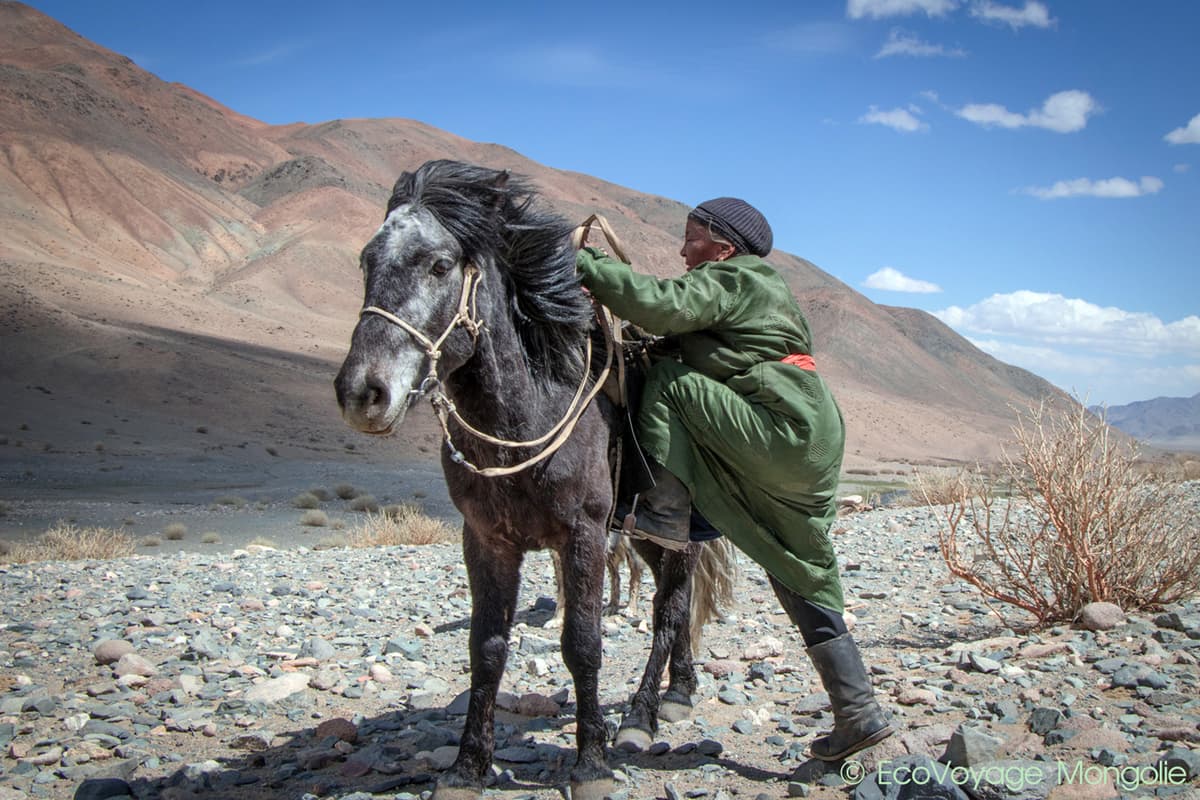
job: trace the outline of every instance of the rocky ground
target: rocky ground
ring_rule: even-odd
[[[44,798],[405,798],[426,797],[438,773],[451,762],[463,719],[470,598],[457,545],[366,550],[241,550],[217,553],[182,552],[116,560],[0,566],[0,799]],[[1006,628],[971,589],[948,578],[936,549],[936,519],[929,509],[891,508],[850,515],[840,521],[837,540],[856,636],[899,733],[858,760],[824,769],[804,759],[804,747],[832,718],[811,666],[759,569],[744,563],[735,608],[705,631],[699,695],[693,719],[664,725],[648,753],[610,753],[621,798],[1051,797],[1200,796],[1200,603],[1089,624],[1022,634]],[[542,552],[528,558],[497,724],[497,755],[489,798],[559,798],[573,757],[573,688],[550,628],[554,587],[549,558]],[[642,612],[606,617],[601,701],[614,727],[639,675],[650,644]]]

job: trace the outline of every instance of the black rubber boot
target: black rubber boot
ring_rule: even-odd
[[[623,520],[623,528],[631,537],[646,539],[670,550],[684,550],[690,542],[691,498],[688,489],[675,475],[652,459],[649,463],[655,483],[653,487],[639,494],[635,506],[635,511]]]
[[[823,761],[837,761],[877,743],[894,733],[874,697],[872,685],[855,642],[848,632],[834,638],[811,647],[807,651],[829,696],[834,714],[834,729],[829,735],[816,739],[810,746],[810,756]]]

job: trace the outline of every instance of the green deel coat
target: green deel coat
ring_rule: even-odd
[[[629,266],[588,247],[576,256],[582,281],[594,297],[619,316],[656,335],[677,337],[683,361],[662,360],[649,370],[638,420],[640,442],[646,453],[670,470],[690,489],[695,507],[726,537],[790,589],[817,605],[842,612],[844,599],[828,530],[836,515],[835,495],[844,449],[844,424],[834,397],[817,373],[780,361],[790,354],[811,354],[811,337],[805,318],[783,279],[757,256],[739,255],[722,262],[705,262],[679,278],[661,280],[633,272]]]

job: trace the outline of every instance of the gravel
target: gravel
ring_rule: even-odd
[[[105,561],[0,566],[0,800],[23,798],[398,798],[426,797],[438,773],[453,761],[469,682],[467,645],[470,596],[457,544],[363,550],[242,549],[221,553],[182,552]],[[902,764],[911,777],[956,767],[944,788],[918,796],[1030,797],[1196,796],[1200,759],[1200,603],[1144,614],[1126,613],[1108,629],[1057,627],[1034,634],[1009,631],[972,589],[949,578],[936,549],[936,518],[928,509],[890,508],[854,514],[840,521],[836,539],[856,639],[899,733],[854,762],[861,772],[806,762],[803,747],[832,721],[820,684],[760,569],[743,561],[735,608],[705,630],[695,711],[689,720],[662,724],[653,747],[644,753],[610,753],[622,798],[898,797],[893,769]],[[547,553],[528,556],[497,720],[497,754],[488,798],[560,798],[574,754],[574,689],[557,647],[557,630],[542,628],[554,611],[553,571]],[[636,685],[651,642],[642,616],[606,616],[601,700],[613,728]],[[1041,767],[1046,780],[1019,790],[1008,777]],[[988,765],[1005,780],[964,785]],[[1137,792],[1118,782],[1134,775]]]

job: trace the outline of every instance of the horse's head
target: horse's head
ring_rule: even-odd
[[[361,261],[365,285],[363,310],[353,334],[350,350],[334,383],[345,422],[364,433],[386,434],[402,421],[408,409],[415,403],[432,367],[442,377],[465,362],[474,351],[473,288],[476,267],[467,261],[461,244],[425,206],[403,203],[391,208],[382,226],[362,250]],[[466,310],[465,322],[458,312]]]

